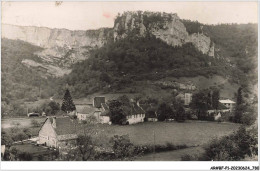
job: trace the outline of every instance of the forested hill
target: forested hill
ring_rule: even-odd
[[[92,52],[90,58],[73,66],[72,72],[65,78],[66,82],[71,85],[73,93],[77,96],[84,95],[103,89],[112,90],[119,90],[122,88],[131,86],[132,83],[136,81],[152,80],[156,80],[167,77],[192,77],[200,75],[207,77],[214,74],[224,75],[225,72],[228,72],[229,68],[225,66],[225,61],[205,55],[200,52],[189,42],[181,47],[173,47],[158,39],[153,36],[147,36],[145,37],[127,37],[118,41],[109,43],[99,49]]]
[[[257,76],[255,72],[257,64],[257,24],[241,24],[203,25],[197,22],[182,20],[189,34],[197,32],[202,33],[210,37],[213,41],[215,45],[215,57],[211,57],[198,51],[191,42],[181,46],[171,46],[159,39],[155,38],[155,36],[149,35],[143,37],[130,35],[115,42],[110,42],[106,44],[102,48],[92,51],[89,59],[85,61],[75,64],[71,73],[65,77],[65,81],[70,85],[73,92],[76,96],[83,96],[101,90],[111,91],[112,90],[119,90],[126,86],[131,87],[132,82],[144,80],[157,80],[161,78],[172,77],[193,77],[201,75],[207,77],[215,74],[224,76],[234,82],[241,84],[247,85],[249,81],[255,83]]]
[[[254,81],[255,84],[257,80],[257,57],[258,51],[257,53],[258,39],[258,31],[257,24],[231,24],[209,25],[201,24],[201,23],[188,20],[182,20],[189,34],[196,33],[202,33],[210,37],[215,44],[215,57],[221,57],[225,58],[238,68],[242,72],[239,77],[245,76],[250,78],[246,79],[248,80]],[[243,80],[240,82],[242,83],[245,81]]]

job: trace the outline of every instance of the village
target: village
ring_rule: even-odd
[[[63,101],[63,107],[60,109],[67,111],[60,115],[48,115],[43,111],[41,114],[34,112],[27,114],[28,118],[45,118],[39,127],[38,133],[32,138],[15,142],[12,144],[17,147],[22,147],[21,150],[29,156],[30,151],[25,151],[32,147],[37,149],[33,155],[32,153],[30,160],[37,160],[41,159],[48,160],[58,160],[59,157],[63,156],[68,156],[72,148],[78,148],[78,139],[84,132],[84,136],[88,135],[95,136],[101,133],[93,128],[101,125],[108,129],[114,125],[122,125],[122,127],[127,127],[127,125],[140,125],[145,122],[150,123],[156,126],[157,122],[164,122],[173,124],[185,122],[189,124],[189,120],[194,121],[198,120],[198,116],[194,114],[191,114],[192,93],[185,93],[177,95],[176,98],[180,101],[181,107],[175,111],[181,113],[181,115],[176,116],[172,110],[163,105],[160,105],[155,102],[150,101],[150,102],[141,100],[140,98],[130,99],[124,94],[116,99],[107,100],[105,96],[96,96],[92,99],[92,103],[78,104],[74,104],[68,89],[67,88]],[[218,105],[217,109],[212,108],[208,108],[205,116],[211,119],[204,119],[217,123],[223,122],[222,117],[232,112],[235,106],[235,102],[229,99],[218,100]],[[101,153],[114,153],[112,149],[105,147],[101,148],[97,146],[94,148]],[[19,160],[15,154],[9,153],[9,160]],[[123,106],[114,107],[118,102]],[[2,157],[4,157],[5,150],[2,151]],[[5,146],[2,146],[2,150],[6,148]],[[153,142],[149,142],[150,145]],[[43,151],[39,153],[38,151]]]

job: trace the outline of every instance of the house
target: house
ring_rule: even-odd
[[[94,97],[93,103],[93,107],[97,108],[101,108],[101,104],[104,103],[105,103],[105,97],[100,97],[102,96],[98,97]]]
[[[145,115],[145,111],[141,108],[139,104],[132,102],[131,103],[131,108],[130,113],[126,116],[127,122],[127,123],[132,124],[138,123],[140,122],[144,122]]]
[[[6,146],[5,145],[1,145],[1,157],[4,157]]]
[[[235,102],[229,99],[224,99],[226,100],[219,100],[220,103],[226,106],[229,110],[230,111],[232,111],[235,105]]]
[[[184,105],[189,105],[191,103],[192,99],[192,93],[185,93],[184,96]]]
[[[152,104],[140,104],[140,106],[145,112],[145,117],[147,121],[152,122],[156,122],[158,121],[157,116],[156,109],[156,105],[151,103]]]
[[[76,123],[75,123],[68,117],[50,117],[46,119],[39,132],[39,144],[43,144],[49,147],[60,148],[58,147],[63,147],[65,146],[74,144],[77,138],[76,129]]]
[[[102,103],[101,106],[101,113],[99,118],[99,122],[102,123],[110,123],[109,108],[107,104],[106,103]]]
[[[94,115],[95,111],[96,113],[96,109],[91,105],[76,105],[76,115],[78,120],[80,121],[85,120],[91,116]]]
[[[96,116],[97,122],[104,124],[102,123],[108,123],[110,122],[109,109],[107,104],[105,103],[101,103],[100,108],[96,108],[96,110],[94,114],[95,118]]]

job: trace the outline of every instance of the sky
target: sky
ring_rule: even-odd
[[[177,13],[181,19],[185,19],[196,20],[202,23],[207,24],[234,23],[258,23],[258,9],[257,2],[180,2],[175,2],[170,2],[64,2],[60,3],[50,2],[2,2],[2,23],[9,24],[27,26],[41,26],[53,28],[64,28],[72,30],[82,30],[95,29],[103,27],[113,27],[116,15],[125,11],[135,11],[139,10],[146,11],[153,11]]]

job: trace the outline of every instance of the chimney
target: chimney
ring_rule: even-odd
[[[55,129],[56,127],[56,117],[53,117],[53,121],[52,125]]]

